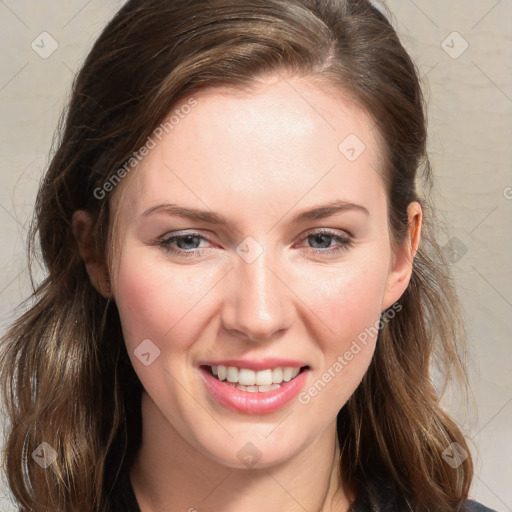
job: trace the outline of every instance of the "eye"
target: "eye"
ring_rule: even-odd
[[[198,233],[193,232],[182,234],[172,234],[172,236],[165,236],[154,243],[162,248],[165,252],[179,256],[190,257],[203,257],[208,249],[199,247],[201,241],[208,241],[205,237]],[[302,240],[306,240],[314,246],[318,245],[327,247],[311,247],[309,252],[330,256],[334,256],[354,246],[351,237],[347,235],[323,229],[308,233]],[[337,245],[331,246],[332,241],[339,243]]]
[[[207,239],[198,233],[189,233],[181,235],[174,235],[169,237],[165,237],[157,241],[157,243],[164,251],[169,253],[187,257],[193,257],[202,256],[204,251],[198,248],[197,246],[200,240],[205,240]],[[177,249],[173,244],[177,243]]]
[[[327,246],[323,248],[312,247],[313,252],[316,253],[325,254],[329,256],[333,256],[347,250],[348,248],[353,247],[353,241],[349,235],[339,233],[323,229],[312,232],[306,235],[305,240],[314,245]],[[338,245],[332,246],[331,245],[332,240],[338,242]]]

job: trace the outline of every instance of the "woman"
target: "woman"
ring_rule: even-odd
[[[470,451],[459,428],[442,408],[430,373],[431,364],[464,378],[456,298],[440,251],[430,233],[432,218],[427,202],[415,191],[418,172],[430,184],[423,101],[415,67],[385,17],[366,0],[208,0],[185,1],[129,0],[103,31],[76,78],[60,142],[39,191],[32,240],[38,235],[48,275],[35,292],[32,304],[4,338],[1,365],[4,394],[12,426],[7,439],[6,471],[13,494],[22,511],[298,511],[465,511],[489,509],[467,499],[473,474]]]

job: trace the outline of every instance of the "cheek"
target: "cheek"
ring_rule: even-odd
[[[387,267],[385,261],[374,261],[368,264],[346,265],[326,272],[322,270],[311,270],[307,273],[303,273],[301,279],[296,281],[301,283],[300,295],[311,311],[310,316],[318,319],[311,324],[323,326],[323,335],[316,334],[317,339],[322,340],[333,349],[340,349],[367,328],[375,324],[380,317],[382,300],[385,291],[387,274]]]
[[[200,298],[206,293],[208,286],[200,280],[191,278],[192,274],[185,271],[169,271],[169,266],[166,262],[156,261],[143,255],[144,250],[125,250],[119,265],[116,302],[119,312],[128,349],[134,349],[143,339],[150,339],[158,346],[163,346],[164,339],[173,339],[173,347],[166,346],[166,351],[180,350],[188,346],[193,319],[200,311]]]
[[[314,290],[312,284],[316,283],[316,293],[310,294],[307,303],[312,312],[310,315],[312,334],[322,353],[321,362],[305,389],[297,398],[301,406],[306,406],[312,416],[330,418],[336,415],[357,388],[370,365],[375,348],[379,327],[382,297],[384,293],[387,273],[385,263],[376,262],[371,266],[366,265],[347,267],[342,271],[338,270],[326,279],[316,275],[317,279],[308,280],[308,286]]]

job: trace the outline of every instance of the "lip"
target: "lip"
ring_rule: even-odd
[[[283,382],[279,388],[268,392],[251,392],[239,390],[224,381],[220,381],[207,370],[203,367],[200,367],[199,372],[211,397],[222,406],[233,411],[250,415],[258,415],[271,413],[283,407],[297,396],[304,387],[309,373],[309,368],[305,369],[301,372],[293,379],[287,382]],[[237,366],[238,363],[230,366]]]
[[[199,363],[199,366],[215,366],[222,365],[227,367],[231,366],[232,367],[243,368],[258,371],[269,369],[273,369],[277,367],[290,367],[301,368],[308,365],[308,363],[295,360],[279,358],[268,358],[259,360],[250,359],[229,359],[217,361],[204,361]]]

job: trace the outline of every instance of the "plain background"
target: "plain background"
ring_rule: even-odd
[[[512,293],[510,265],[512,253],[512,78],[511,1],[507,0],[391,0],[387,3],[394,17],[394,23],[403,42],[417,63],[429,103],[429,149],[436,179],[435,200],[446,229],[438,235],[453,262],[453,269],[464,309],[471,353],[470,376],[478,410],[466,410],[454,399],[445,401],[469,439],[477,466],[471,496],[501,512],[512,511]],[[123,4],[120,0],[47,0],[40,2],[25,0],[0,0],[0,303],[0,329],[2,333],[14,317],[14,308],[30,292],[25,255],[25,238],[39,180],[47,163],[53,132],[68,97],[71,81],[92,44],[112,14]],[[8,493],[0,481],[0,511],[10,511]],[[58,45],[50,56],[43,54],[53,49],[51,45]]]

